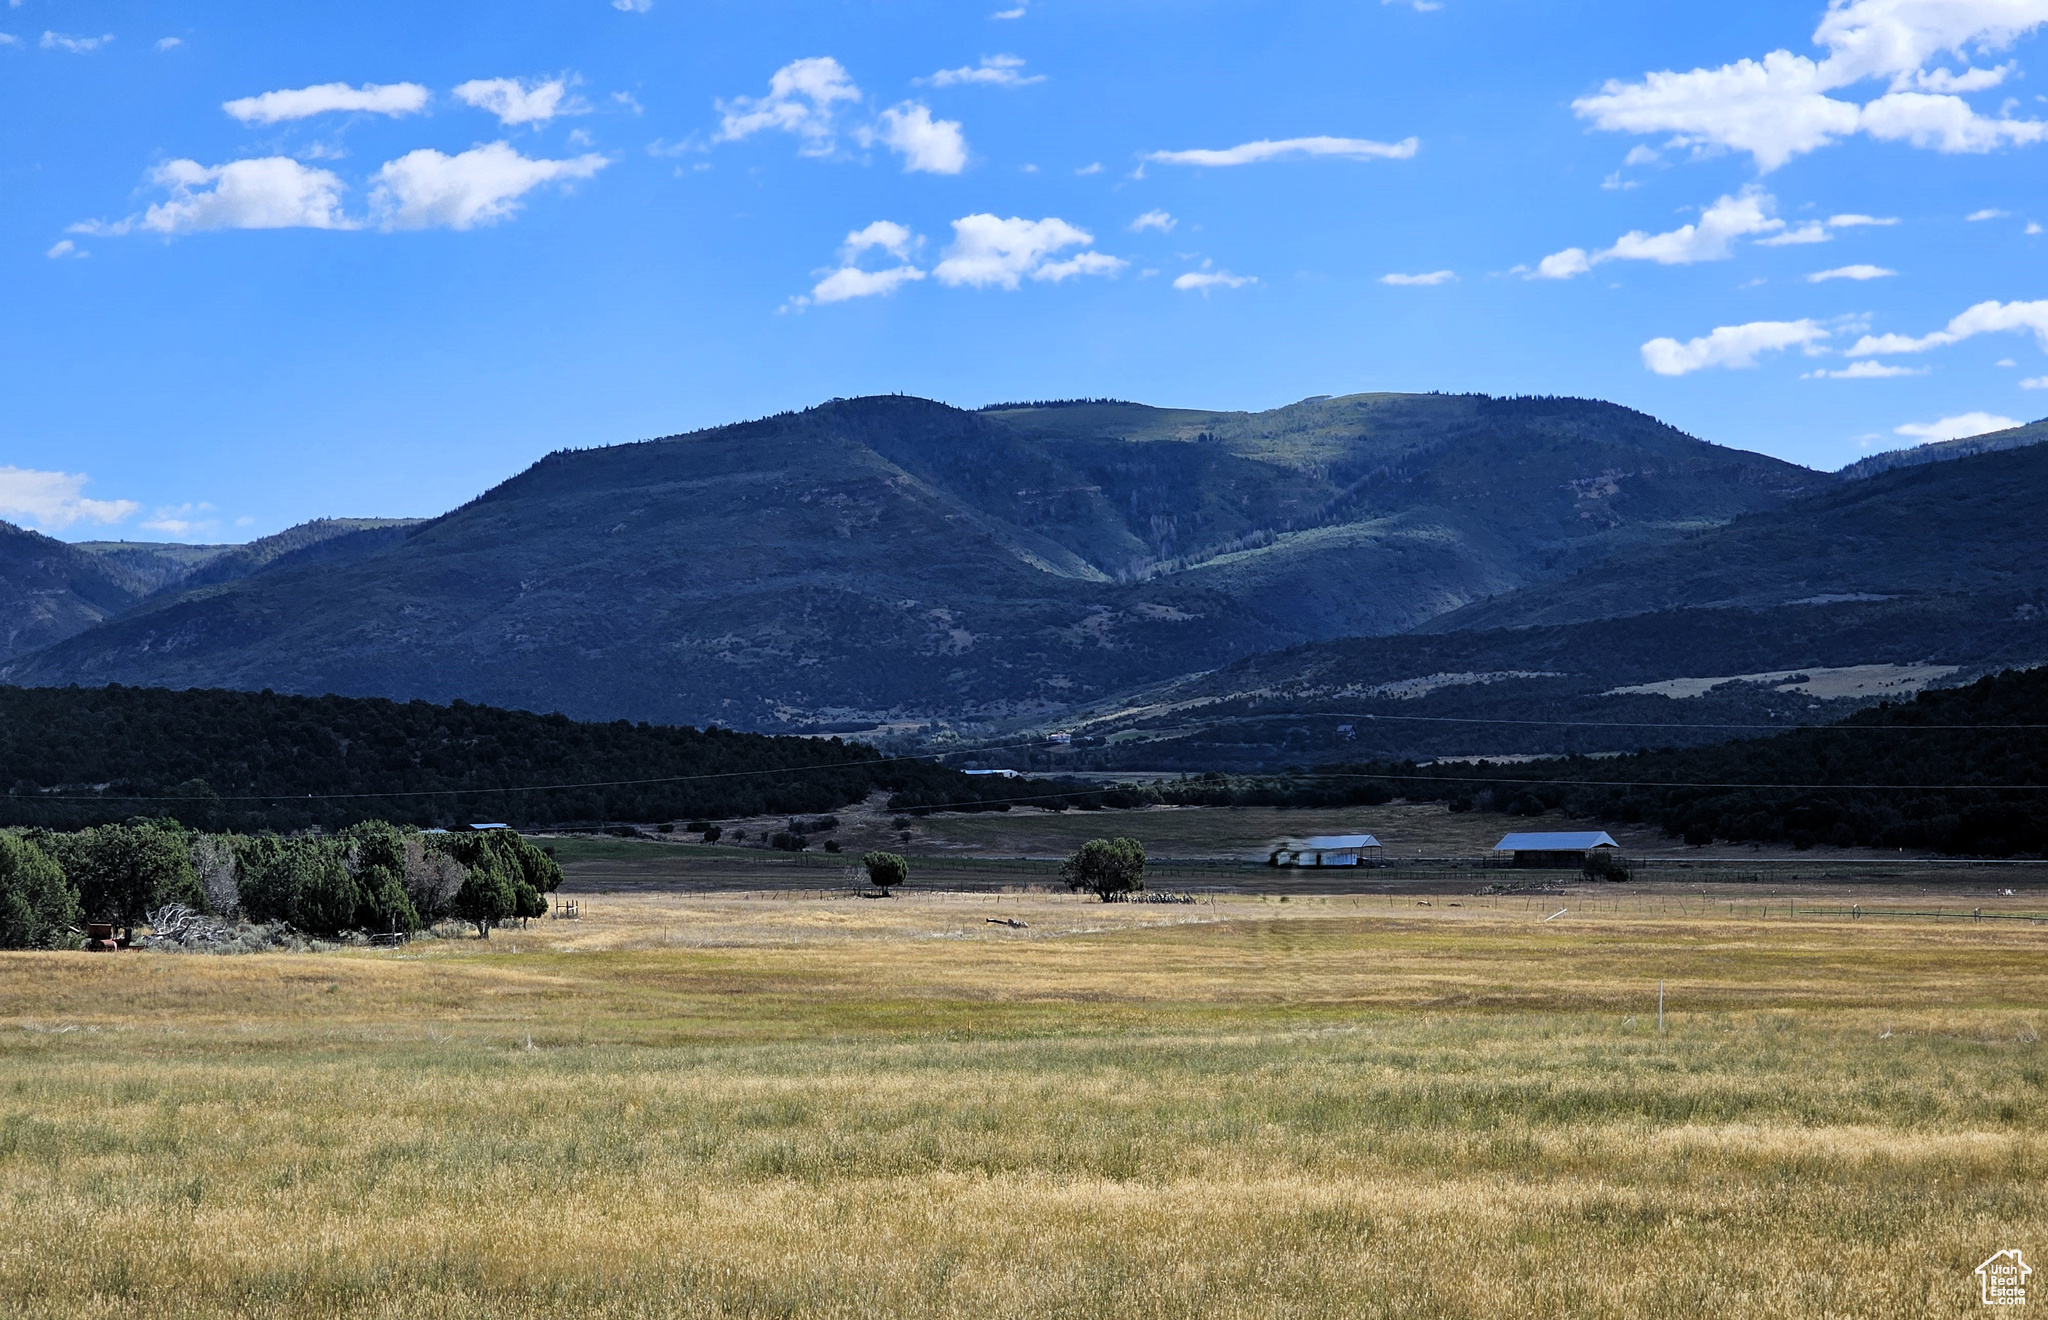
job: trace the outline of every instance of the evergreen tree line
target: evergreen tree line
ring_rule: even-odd
[[[871,747],[830,738],[783,737],[622,721],[595,723],[479,705],[211,690],[175,691],[114,685],[102,688],[0,688],[0,825],[68,830],[121,822],[137,814],[172,817],[193,829],[221,832],[335,830],[369,819],[436,828],[490,820],[528,828],[567,824],[822,813],[862,800],[876,790],[909,792],[936,800],[987,797],[990,791],[959,772],[922,761],[886,758]]]
[[[172,903],[227,919],[286,926],[312,936],[345,932],[412,933],[448,917],[472,923],[483,937],[503,921],[544,916],[563,875],[553,857],[509,829],[435,835],[383,821],[359,822],[330,837],[197,833],[170,819],[139,818],[62,833],[41,829],[0,832],[0,948],[78,948],[86,923],[105,922],[129,931]]]

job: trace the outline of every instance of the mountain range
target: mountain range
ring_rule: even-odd
[[[0,640],[0,681],[26,685],[129,683],[475,701],[574,715],[769,730],[1012,737],[1096,720],[1103,744],[1167,749],[1140,711],[1200,709],[1323,688],[1348,694],[1395,684],[1383,701],[1467,700],[1531,678],[1397,685],[1444,674],[1572,674],[1571,700],[1687,675],[1879,664],[1955,669],[2048,657],[2030,612],[2044,546],[2027,519],[2048,475],[2033,427],[1946,450],[1938,460],[1828,474],[1695,439],[1638,412],[1592,400],[1360,394],[1251,414],[1166,409],[1109,401],[1007,405],[971,412],[901,395],[836,401],[802,412],[641,443],[556,453],[449,514],[421,523],[334,519],[241,548],[60,543],[12,529],[0,541],[0,599],[17,623]],[[1268,760],[1292,754],[1264,735],[1242,744]],[[1409,738],[1379,751],[1429,750],[1431,739]]]

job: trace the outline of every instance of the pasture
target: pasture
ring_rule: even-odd
[[[917,891],[880,903],[821,888],[607,891],[571,867],[584,918],[385,950],[290,955],[0,954],[0,1314],[47,1316],[1357,1317],[1916,1317],[1977,1312],[1973,1266],[2004,1246],[2048,1254],[2048,923],[1796,915],[1855,898],[1865,907],[1914,907],[1909,893],[1655,886],[1538,897],[1209,893],[1195,905],[1101,905],[1054,893]],[[1969,900],[1991,914],[2044,911],[2025,894]]]

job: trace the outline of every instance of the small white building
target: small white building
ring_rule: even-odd
[[[1269,864],[1276,866],[1317,867],[1354,867],[1375,862],[1381,845],[1373,835],[1321,836],[1286,841],[1274,848],[1269,858]]]
[[[1009,779],[1015,779],[1020,777],[1020,772],[1013,769],[974,769],[963,772],[970,776],[991,776]]]

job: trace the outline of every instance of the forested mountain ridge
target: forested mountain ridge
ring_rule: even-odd
[[[71,545],[0,521],[0,658],[21,654],[71,636],[128,609],[148,595],[148,584],[126,569]]]
[[[1674,543],[1653,547],[1430,620],[1426,629],[1441,632],[1583,622],[1674,608],[1762,608],[1863,599],[1923,599],[2032,591],[2048,580],[2048,536],[2042,535],[2042,502],[2048,495],[2048,445],[2033,446],[1962,456],[1938,464],[1905,466],[1813,495],[1781,508],[1754,513]]]
[[[353,562],[271,569],[226,586],[169,596],[0,671],[12,683],[131,682],[470,699],[537,709],[767,728],[1043,711],[1297,641],[1400,631],[1459,605],[1831,486],[1833,477],[1692,439],[1637,412],[1589,401],[1365,394],[1254,414],[1175,411],[1122,403],[967,412],[904,396],[861,399],[668,439],[552,455],[472,502]]]

